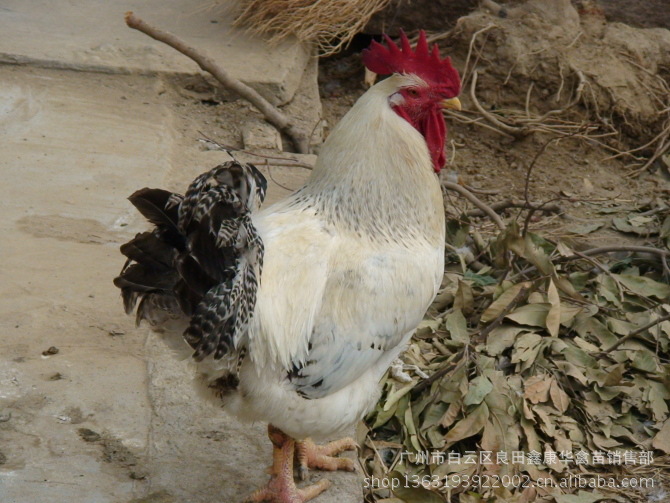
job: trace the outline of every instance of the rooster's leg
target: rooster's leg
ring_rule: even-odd
[[[331,471],[343,470],[348,471],[354,471],[354,461],[348,458],[341,458],[336,456],[346,450],[355,450],[357,446],[356,442],[351,438],[347,437],[324,445],[317,445],[312,440],[308,439],[296,442],[296,451],[299,475],[301,480],[306,480],[310,468]]]
[[[295,452],[296,441],[274,426],[268,425],[268,434],[273,444],[273,465],[271,469],[271,478],[266,487],[258,490],[248,497],[246,502],[299,503],[303,503],[313,498],[330,487],[331,482],[327,480],[321,480],[314,484],[298,490],[293,477],[293,464]]]

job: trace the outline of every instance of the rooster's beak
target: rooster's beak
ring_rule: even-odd
[[[446,99],[440,102],[442,108],[460,111],[461,109],[461,103],[460,101],[457,97],[453,97],[455,98]]]

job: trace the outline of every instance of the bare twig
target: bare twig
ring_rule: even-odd
[[[645,331],[665,321],[670,320],[670,314],[666,314],[665,316],[660,317],[653,321],[631,332],[620,339],[602,352],[602,354],[606,354],[611,352],[616,349],[625,342],[639,335]]]
[[[585,250],[580,253],[583,255],[590,256],[608,253],[623,252],[646,253],[653,254],[661,256],[670,257],[670,252],[662,249],[643,246],[607,246],[605,247],[599,247]],[[580,256],[572,255],[573,256],[562,257],[556,260],[558,262],[565,262],[581,258]]]
[[[288,158],[256,153],[251,151],[222,144],[206,136],[200,131],[198,131],[202,138],[198,140],[212,146],[217,150],[221,150],[227,152],[230,156],[234,152],[238,152],[253,156],[258,157],[264,160],[264,165],[270,165],[278,167],[296,167],[309,170],[312,170],[314,166],[310,163],[302,162],[294,158]],[[273,160],[270,162],[267,160]]]
[[[525,298],[531,289],[527,287],[522,287],[517,294],[496,318],[492,322],[477,333],[471,335],[472,341],[476,343],[479,342],[484,341],[490,332],[502,323],[503,319]]]
[[[529,119],[531,118],[530,111],[530,101],[532,90],[534,86],[534,82],[531,81],[526,94],[525,105],[525,110],[527,118]]]
[[[506,226],[498,214],[468,190],[457,183],[449,182],[444,181],[443,186],[448,189],[456,191],[471,202],[481,210],[489,217],[490,217],[500,230],[505,230]]]
[[[514,208],[522,208],[529,209],[529,208],[546,213],[559,213],[563,211],[560,205],[556,204],[532,203],[528,203],[512,199],[508,199],[490,205],[490,208],[497,213],[499,213],[507,209]],[[485,213],[480,209],[474,209],[467,212],[466,215],[476,217],[485,216]]]
[[[491,195],[496,195],[500,193],[500,190],[494,189],[486,189],[475,187],[465,184],[463,184],[464,187],[470,191],[476,194]]]
[[[670,134],[670,124],[665,128],[657,135],[651,140],[645,144],[641,146],[625,151],[620,152],[614,155],[607,157],[601,160],[603,162],[617,158],[625,155],[629,155],[637,159],[642,159],[631,155],[635,152],[638,152],[646,149],[655,143],[660,139]]]
[[[511,126],[503,122],[490,113],[485,110],[479,102],[476,96],[476,89],[478,73],[475,69],[472,73],[472,78],[470,88],[470,96],[473,103],[481,115],[498,128],[506,133],[511,135],[515,138],[521,138],[530,133],[526,128],[522,128]]]
[[[444,376],[450,372],[454,371],[464,363],[468,354],[467,347],[454,354],[451,362],[435,372],[428,378],[418,383],[411,391],[412,396],[417,396],[425,389],[432,385],[432,383]]]
[[[664,272],[664,276],[666,279],[670,279],[670,267],[668,263],[668,257],[665,255],[661,255],[661,260]]]
[[[267,168],[270,179],[278,186],[287,191],[292,192],[295,190],[291,188],[284,185],[275,179],[272,173],[271,164],[270,166],[269,161],[267,158],[265,161],[265,165]]]
[[[131,28],[135,29],[177,50],[197,63],[201,69],[211,74],[221,85],[245,99],[257,108],[267,120],[285,134],[290,137],[296,148],[301,153],[309,153],[309,140],[306,134],[296,127],[289,118],[270,103],[251,87],[234,78],[227,72],[220,67],[210,58],[202,54],[194,48],[186,44],[180,39],[174,35],[150,25],[138,17],[132,12],[126,12],[125,17],[126,24]]]
[[[548,140],[543,144],[534,157],[528,167],[525,180],[524,193],[525,206],[528,210],[524,223],[522,234],[522,236],[526,236],[531,219],[536,209],[531,203],[529,197],[529,190],[532,171],[541,155],[546,151],[550,144],[560,139],[560,137],[555,137]]]
[[[670,134],[666,133],[665,138],[658,145],[654,153],[647,161],[643,166],[633,171],[626,176],[631,177],[636,177],[650,168],[656,160],[666,153],[670,148],[670,139],[667,138],[670,137]]]
[[[647,253],[657,255],[662,259],[670,258],[670,251],[657,248],[642,246],[607,246],[605,247],[600,247],[584,250],[579,253],[567,256],[559,257],[552,262],[555,264],[560,264],[586,258],[592,256],[610,253],[622,252],[641,253]],[[536,265],[532,265],[521,271],[509,279],[513,281],[516,277],[525,275],[537,269]]]
[[[478,117],[473,119],[469,119],[465,117],[462,113],[456,112],[452,110],[444,110],[445,115],[458,121],[465,124],[472,124],[488,129],[506,137],[514,141],[515,137],[502,131],[499,129],[483,122],[483,117]]]
[[[473,49],[475,41],[477,36],[488,31],[489,30],[497,27],[498,26],[490,22],[488,25],[481,29],[477,31],[472,35],[469,45],[468,54],[467,52],[466,60],[462,74],[462,84],[464,87],[469,77],[468,72]]]

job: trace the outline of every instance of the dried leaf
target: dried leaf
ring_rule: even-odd
[[[479,376],[470,381],[467,393],[464,398],[463,403],[466,405],[471,405],[480,404],[484,399],[493,389],[493,385],[487,377],[483,376]]]
[[[586,368],[593,368],[596,364],[596,360],[587,353],[577,347],[571,343],[566,343],[566,346],[564,350],[564,356],[565,360],[571,362],[579,367]]]
[[[448,443],[452,443],[474,435],[480,432],[484,427],[489,416],[489,411],[486,403],[482,403],[460,421],[449,431],[445,437],[445,439]]]
[[[545,322],[548,332],[553,337],[557,337],[561,321],[561,303],[557,288],[552,280],[550,279],[547,291],[547,298],[550,305],[551,306],[547,314]]]
[[[387,410],[382,409],[378,404],[376,413],[375,420],[371,428],[375,429],[387,423],[395,414],[397,410],[397,404],[392,406]]]
[[[497,283],[497,281],[494,277],[487,275],[478,274],[471,271],[467,269],[463,276],[465,280],[472,281],[475,285],[480,286],[484,286],[493,285]]]
[[[516,363],[524,361],[534,361],[540,349],[541,349],[542,337],[534,333],[525,333],[518,337],[516,342],[514,351],[511,359],[512,363]]]
[[[567,361],[557,361],[556,364],[560,371],[566,375],[570,376],[574,378],[583,385],[587,385],[588,381],[586,377],[582,371],[578,367]]]
[[[425,430],[432,427],[437,426],[448,409],[449,405],[443,401],[439,401],[439,402],[431,404],[428,406],[423,414],[423,421],[421,426],[421,430]]]
[[[654,218],[648,217],[630,215],[625,218],[615,217],[612,221],[612,225],[615,229],[625,233],[631,233],[644,236],[658,233],[659,229],[654,224]]]
[[[503,292],[482,314],[480,320],[484,323],[488,323],[498,318],[515,298],[523,288],[530,288],[531,284],[530,282],[524,282],[512,286]]]
[[[641,348],[641,349],[635,352],[635,356],[632,363],[632,367],[648,372],[653,372],[657,371],[657,364],[655,356],[652,352],[645,348]]]
[[[665,243],[668,248],[670,248],[670,214],[667,215],[669,216],[667,216],[662,224],[660,231],[660,237],[665,240]]]
[[[559,495],[555,496],[556,503],[595,503],[604,499],[608,499],[610,497],[597,492],[588,492],[580,490],[575,494],[569,494]]]
[[[565,413],[569,407],[570,401],[568,396],[559,386],[557,381],[552,380],[551,386],[549,392],[552,402],[555,408],[561,413]]]
[[[460,495],[459,499],[459,503],[481,503],[482,501],[482,496],[479,494],[472,492],[467,492],[469,493],[464,493]]]
[[[450,337],[453,341],[462,343],[463,345],[470,343],[470,338],[467,329],[467,323],[465,318],[460,310],[454,309],[455,310],[445,317],[445,325],[450,335]]]
[[[525,384],[524,397],[534,404],[548,401],[549,396],[549,392],[553,379],[542,375],[538,376],[533,376],[527,380]]]
[[[593,344],[592,344],[585,340],[580,337],[574,337],[574,341],[577,346],[581,349],[589,353],[594,353],[599,351],[599,348]]]
[[[669,409],[666,401],[668,398],[668,391],[663,384],[653,381],[648,381],[649,388],[648,398],[649,406],[652,412],[655,421],[664,421],[668,416]]]
[[[474,298],[473,294],[472,289],[469,284],[463,281],[459,281],[458,288],[455,295],[454,306],[454,310],[458,310],[467,315],[471,314],[474,309]]]
[[[461,408],[461,403],[455,401],[450,404],[448,409],[444,414],[440,421],[440,425],[445,428],[447,428],[452,425],[458,416],[460,412]]]
[[[665,421],[665,422],[659,432],[657,433],[652,442],[652,446],[657,449],[664,451],[666,454],[670,454],[670,419]]]
[[[431,336],[437,331],[441,324],[441,320],[431,319],[425,319],[421,321],[416,330],[414,336],[419,338]]]
[[[513,326],[504,324],[497,327],[490,332],[487,338],[486,345],[486,352],[492,356],[497,356],[514,344],[516,338],[519,333],[528,330],[524,327]]]
[[[415,382],[411,382],[404,385],[390,393],[389,394],[384,404],[383,409],[385,411],[389,410],[389,409],[412,389],[416,384]]]
[[[519,449],[519,441],[520,431],[517,419],[509,413],[510,408],[505,405],[509,404],[508,398],[500,392],[504,387],[505,379],[500,379],[496,384],[493,392],[487,396],[486,401],[489,408],[490,417],[485,426],[480,443],[482,449],[493,452],[502,451],[509,452]]]
[[[533,409],[535,413],[540,420],[540,425],[541,429],[547,436],[552,437],[556,434],[556,424],[554,418],[555,418],[553,409],[545,405],[536,405]]]
[[[566,228],[567,232],[575,234],[584,235],[591,233],[605,226],[607,222],[599,221],[584,223],[572,225]]]
[[[553,257],[575,255],[565,244],[555,245],[531,233],[523,237],[514,223],[492,245],[479,236],[476,247],[490,266],[475,274],[455,265],[442,290],[456,297],[457,309],[443,318],[421,325],[428,337],[415,339],[404,359],[429,374],[459,359],[464,344],[477,344],[467,356],[467,365],[458,365],[447,378],[437,381],[421,393],[411,393],[387,382],[381,404],[367,419],[377,425],[374,437],[413,450],[465,451],[478,448],[487,451],[562,452],[652,449],[670,453],[670,381],[667,377],[670,367],[670,320],[628,340],[606,356],[597,356],[616,341],[670,311],[670,285],[657,281],[660,276],[658,268],[648,266],[647,260],[627,259],[611,262],[609,255],[600,258],[612,273],[604,274],[580,260],[564,261],[558,271]],[[505,469],[520,470],[532,477],[566,477],[576,466],[548,463],[547,468],[535,466],[474,465],[460,463],[397,465],[411,474],[444,476],[453,473],[503,474]],[[548,502],[563,503],[591,503],[604,498],[599,494],[583,492],[567,495],[502,488],[484,494],[455,492],[450,495],[464,503],[498,499],[513,503]],[[525,283],[514,284],[508,279],[494,286],[491,279],[503,276],[503,268],[509,267],[507,250],[517,254],[516,265],[527,272]],[[489,332],[485,341],[469,341],[468,327],[499,321],[507,307],[511,310],[502,322]],[[369,455],[370,473],[382,477],[388,469],[381,457]],[[626,217],[627,225],[648,226],[652,220],[638,214]],[[663,239],[670,241],[670,217],[654,216],[654,225],[665,218]],[[481,315],[481,302],[492,295],[494,300]],[[586,302],[572,302],[565,294],[577,297],[583,291]],[[466,235],[461,224],[451,224],[465,242]],[[432,336],[446,327],[451,339]],[[420,494],[418,501],[426,501],[432,493]],[[524,287],[528,297],[515,299]],[[625,501],[614,494],[607,493],[610,499]]]
[[[545,302],[540,304],[529,304],[521,306],[506,316],[506,318],[523,325],[546,328],[546,319],[551,306]]]
[[[657,282],[650,278],[643,276],[638,276],[626,274],[613,274],[613,276],[627,288],[637,295],[645,297],[651,296],[661,300],[666,300],[670,299],[670,285]]]
[[[618,364],[613,367],[607,374],[605,378],[601,384],[601,386],[614,386],[620,383],[623,376],[626,368],[626,364]]]
[[[541,450],[541,445],[538,434],[535,428],[535,424],[529,420],[525,418],[521,418],[520,423],[526,439],[527,443],[527,450],[530,451],[532,450],[540,452]]]
[[[411,486],[404,487],[401,483],[401,487],[394,489],[394,494],[402,499],[406,503],[443,503],[444,501],[442,497],[431,491],[420,486],[415,487]],[[398,478],[404,481],[404,475]]]

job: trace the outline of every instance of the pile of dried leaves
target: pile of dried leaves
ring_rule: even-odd
[[[488,242],[459,221],[450,222],[448,242],[454,244],[454,259],[428,319],[418,329],[414,342],[403,357],[412,376],[401,371],[387,377],[378,407],[367,417],[362,459],[366,472],[366,500],[388,503],[481,502],[530,502],[589,503],[599,501],[670,501],[670,416],[670,289],[665,251],[670,243],[670,213],[660,225],[659,254],[635,256],[607,263],[511,225]]]

